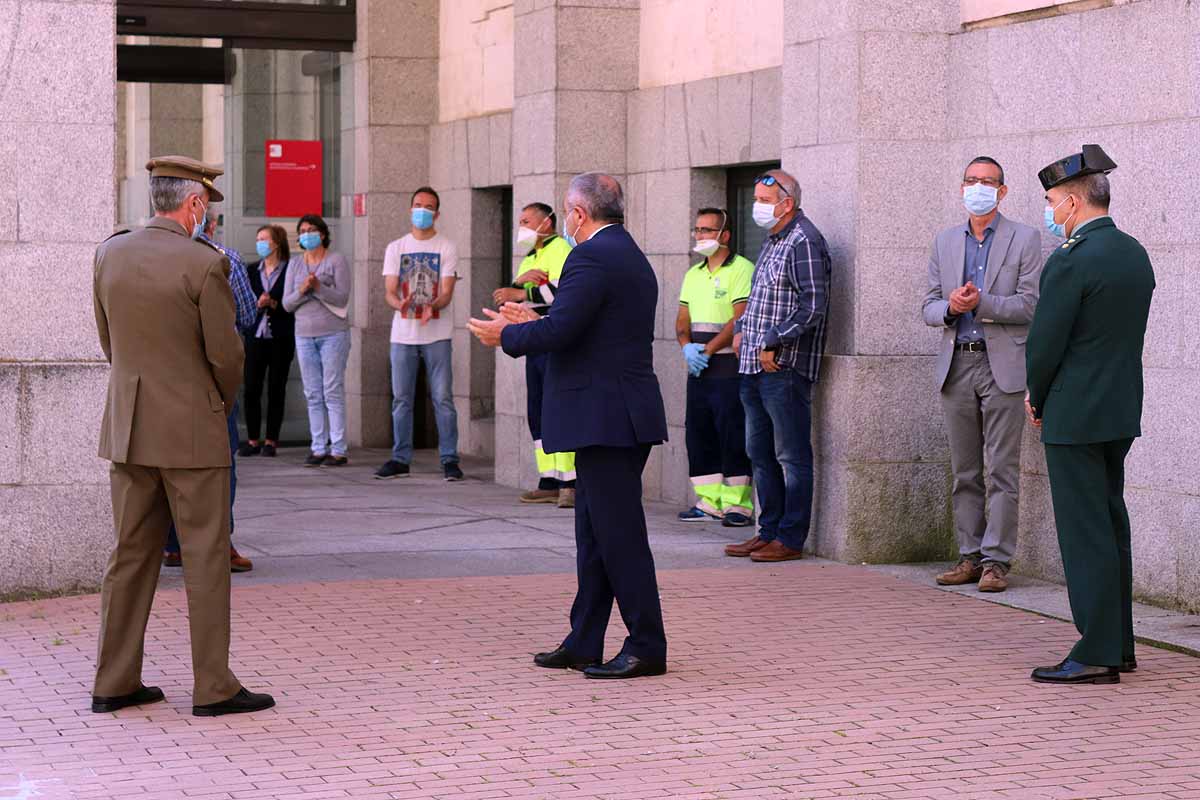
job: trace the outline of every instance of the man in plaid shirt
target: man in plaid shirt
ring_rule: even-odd
[[[252,333],[257,322],[257,300],[249,281],[246,265],[237,250],[220,244],[213,240],[221,213],[214,203],[210,203],[206,209],[203,232],[196,238],[225,255],[230,263],[229,281],[235,302],[236,324],[239,333],[244,334]],[[231,536],[233,523],[232,507],[236,494],[236,470],[235,457],[238,446],[238,430],[237,423],[239,404],[235,402],[227,420],[231,451],[231,468],[230,472],[231,492]],[[175,526],[172,521],[164,551],[164,565],[174,567],[182,566],[181,550]],[[231,543],[231,571],[236,572],[246,572],[253,568],[252,562],[239,553]]]
[[[811,390],[818,377],[827,325],[831,262],[824,237],[799,207],[799,187],[791,174],[773,169],[755,180],[754,222],[771,232],[758,255],[747,309],[736,325],[742,402],[745,410],[747,448],[760,505],[759,534],[743,543],[725,547],[725,554],[767,563],[799,559],[809,532],[813,494],[813,456],[811,442]]]

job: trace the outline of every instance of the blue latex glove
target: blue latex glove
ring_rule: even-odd
[[[709,356],[703,353],[703,345],[696,343],[689,343],[683,346],[682,351],[686,363],[687,363],[689,375],[698,376],[709,365]]]

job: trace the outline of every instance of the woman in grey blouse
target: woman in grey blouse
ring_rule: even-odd
[[[345,433],[345,403],[344,380],[350,346],[349,324],[347,318],[351,273],[343,256],[330,250],[329,227],[319,215],[304,215],[296,225],[302,254],[293,256],[289,261],[283,299],[284,308],[295,315],[296,352],[307,402],[311,436],[311,452],[305,466],[343,466],[348,463]]]

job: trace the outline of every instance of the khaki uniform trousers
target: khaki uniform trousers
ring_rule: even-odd
[[[141,684],[145,634],[160,571],[166,531],[173,518],[180,538],[187,600],[194,679],[193,705],[202,705],[228,700],[242,687],[229,668],[230,622],[230,501],[229,468],[176,469],[113,463],[109,471],[117,542],[109,559],[102,585],[99,647],[94,695],[106,697],[120,696],[136,691]]]

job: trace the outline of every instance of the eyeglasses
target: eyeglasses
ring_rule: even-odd
[[[717,234],[722,232],[724,228],[718,228],[716,229],[708,227],[695,227],[692,231],[694,235]]]
[[[758,176],[755,180],[755,184],[761,184],[768,187],[773,186],[778,186],[779,191],[785,195],[790,197],[790,192],[778,181],[776,177],[768,174]]]
[[[970,186],[982,183],[983,185],[995,188],[1003,184],[998,179],[990,178],[964,177],[963,181],[963,185]]]

